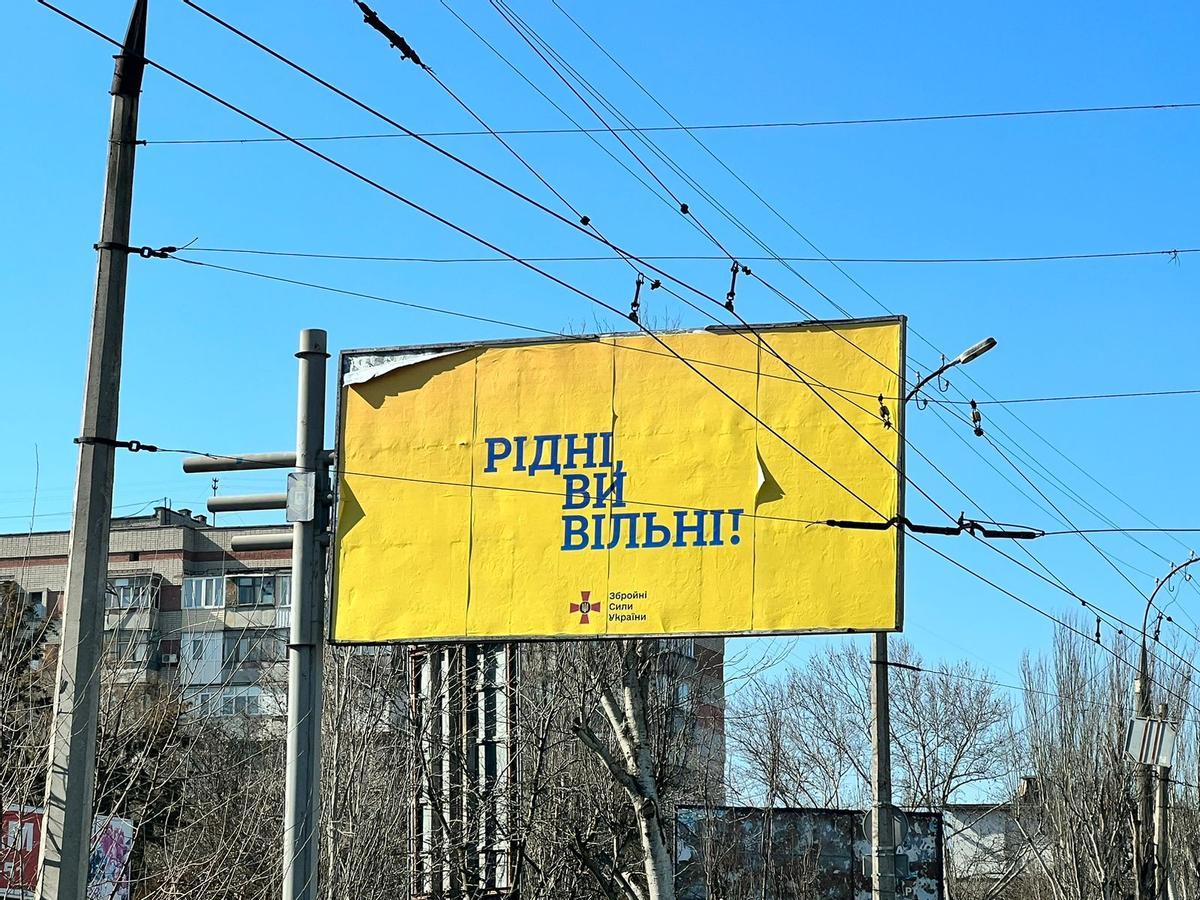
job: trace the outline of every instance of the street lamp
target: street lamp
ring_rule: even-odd
[[[1156,878],[1156,869],[1161,863],[1159,854],[1165,853],[1165,847],[1157,846],[1163,843],[1150,829],[1154,805],[1151,763],[1138,759],[1138,817],[1139,833],[1135,848],[1138,862],[1137,883],[1137,896],[1142,900],[1166,894],[1160,890],[1156,892],[1156,881],[1165,882],[1165,878]],[[1160,580],[1148,598],[1142,622],[1138,672],[1134,684],[1136,709],[1135,718],[1150,719],[1152,700],[1150,693],[1151,685],[1148,658],[1147,636],[1148,618],[1158,592],[1179,572],[1200,561],[1200,557],[1193,557],[1173,567],[1166,577]],[[1151,853],[1152,846],[1157,847],[1158,853]]]
[[[873,813],[869,838],[874,851],[872,870],[872,900],[895,900],[895,882],[896,838],[893,817],[890,741],[889,663],[888,632],[875,632],[873,636],[873,671],[870,686],[870,697],[873,711],[872,724],[873,759],[872,776]],[[952,360],[946,361],[935,371],[919,381],[902,399],[905,406],[927,384],[953,367],[970,363],[996,346],[996,340],[990,336],[968,348]],[[903,529],[905,525],[901,521],[896,527]]]
[[[943,359],[943,363],[938,369],[919,381],[908,393],[904,399],[905,403],[913,399],[926,384],[940,376],[953,367],[967,364],[977,359],[996,346],[997,342],[994,337],[989,336],[965,350],[957,357],[947,362]]]

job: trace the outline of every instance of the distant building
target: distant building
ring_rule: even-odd
[[[1037,778],[1023,777],[1013,798],[997,803],[950,803],[944,809],[947,879],[956,894],[967,897],[1016,895],[1015,889],[1035,861],[1035,845],[1031,842],[1043,839],[1038,827],[1039,807]]]
[[[118,681],[181,687],[185,701],[208,715],[258,717],[281,715],[286,694],[286,647],[290,616],[290,551],[233,552],[230,545],[235,535],[290,533],[290,526],[217,526],[186,509],[173,510],[161,505],[151,515],[112,519],[105,618],[105,652],[110,672]],[[35,621],[45,622],[49,644],[58,643],[56,620],[66,580],[68,531],[0,534],[0,589],[19,591],[26,599]]]
[[[680,900],[871,900],[871,844],[864,830],[864,811],[815,808],[777,807],[776,808],[710,806],[678,806],[675,821],[675,889]],[[925,900],[942,900],[946,897],[943,862],[943,818],[940,812],[912,811],[905,814],[906,829],[896,848],[897,896]]]
[[[291,525],[216,526],[204,516],[160,506],[150,515],[112,519],[105,612],[105,648],[108,676],[119,682],[178,692],[195,714],[218,720],[272,722],[286,712],[287,646],[291,612],[291,551],[233,551],[233,538],[253,534],[290,534]],[[517,686],[537,669],[537,653],[509,643],[416,646],[406,655],[411,695],[407,699],[418,743],[413,752],[431,761],[431,768],[410,804],[411,897],[509,895],[515,877],[512,814],[520,793],[513,724],[523,715]],[[671,692],[667,705],[688,710],[687,719],[670,725],[689,736],[681,762],[687,782],[704,785],[695,798],[724,802],[724,641],[718,637],[668,641],[672,677],[662,677],[658,689]],[[58,622],[67,572],[68,531],[0,534],[0,594],[22,597],[45,646],[58,644]]]

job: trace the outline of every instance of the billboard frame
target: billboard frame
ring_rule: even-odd
[[[854,634],[903,633],[905,606],[905,567],[904,563],[907,479],[906,470],[905,398],[907,391],[907,315],[893,315],[762,323],[712,325],[702,328],[654,329],[652,334],[665,336],[700,333],[721,334],[744,333],[751,335],[798,328],[835,330],[846,327],[895,324],[899,326],[898,380],[893,420],[899,443],[896,462],[897,494],[895,534],[896,552],[895,627],[883,630],[846,628],[712,632],[686,632],[638,635],[620,634],[476,637],[467,636],[402,638],[372,641],[335,639],[338,579],[337,526],[341,512],[341,445],[344,422],[343,393],[351,359],[405,353],[444,354],[478,349],[507,348],[552,344],[591,343],[605,339],[647,335],[647,330],[587,333],[578,335],[551,334],[526,337],[441,342],[339,350],[338,357],[334,428],[335,462],[331,489],[333,493],[328,587],[326,644],[337,646],[409,646],[429,644],[461,644],[569,642],[624,639],[722,638]]]

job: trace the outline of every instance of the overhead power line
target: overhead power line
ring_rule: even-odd
[[[918,537],[912,537],[914,541],[968,575],[982,582],[1010,599],[1054,623],[1058,626],[1086,640],[1094,642],[1112,656],[1118,662],[1137,673],[1137,666],[1125,658],[1119,653],[1070,623],[1004,587]],[[1164,688],[1165,693],[1181,702],[1184,706],[1200,715],[1200,710],[1185,698]],[[1119,636],[1133,637],[1132,635],[1110,624],[1110,628]]]
[[[309,146],[233,103],[221,97],[156,61],[146,58],[145,64],[270,132],[287,139],[296,146],[350,176],[495,253],[506,255],[515,260],[521,259],[461,225],[457,224],[345,164]],[[653,330],[639,323],[635,323],[639,329],[792,451],[881,519],[888,518],[870,502],[772,426],[678,353]],[[522,262],[526,268],[624,320],[624,312],[596,296],[528,262]],[[121,46],[119,41],[55,6],[47,0],[37,0],[43,5],[82,28],[115,46]],[[219,21],[189,0],[184,0],[188,5]],[[563,218],[538,204],[555,218]]]
[[[307,76],[316,80],[345,98],[354,102],[366,110],[386,121],[394,127],[404,128],[393,120],[389,119],[381,114],[377,111],[367,106],[356,99],[348,95],[344,92],[337,89],[328,83],[321,79],[315,76],[311,73],[277,53],[259,42],[255,41],[247,35],[226,23],[204,10],[197,6],[196,4],[189,2],[189,4],[214,20],[215,21],[232,31],[236,33],[240,36],[250,41],[272,55],[296,69]],[[597,235],[596,237],[603,241],[607,245],[612,249],[616,249],[624,255],[630,256],[633,260],[638,258],[636,257],[621,251],[613,245],[607,241]],[[547,209],[543,205],[530,200],[529,202],[533,202],[540,208],[544,211],[551,214],[551,215],[555,215],[556,218],[563,219],[563,217],[559,216],[552,211]],[[941,506],[930,498],[929,499],[933,502],[935,506]],[[435,146],[437,145],[430,145],[435,149],[441,150]],[[562,283],[561,279],[552,279],[561,283]],[[695,291],[703,297],[703,292]],[[308,149],[312,152],[316,153],[316,152],[307,147],[304,149]],[[690,288],[690,286],[684,285],[685,286],[692,290],[696,290],[694,288]],[[923,490],[921,493],[928,497]],[[919,490],[920,490],[919,486],[913,485]],[[605,126],[609,128],[608,123],[605,123]],[[522,199],[529,199],[523,196],[522,195]],[[706,299],[713,299],[708,297],[706,295]],[[947,512],[948,517],[953,518],[948,514]],[[790,364],[788,368],[792,368]],[[444,153],[446,151],[439,151]],[[577,228],[580,226],[573,226]],[[678,283],[683,284],[682,281]],[[741,318],[739,315],[738,317],[740,320]],[[446,154],[446,155],[450,156],[450,154]],[[574,223],[570,223],[570,224],[574,225]],[[513,258],[516,259],[515,255]],[[541,273],[544,274],[549,274],[547,273]],[[521,196],[519,193],[518,196]]]
[[[877,264],[990,264],[1097,260],[1161,256],[1173,259],[1189,254],[1200,253],[1200,248],[1179,248],[1047,255],[974,257],[864,257],[770,256],[734,254],[738,260],[746,262],[777,261],[814,263]],[[187,247],[186,252],[226,253],[333,260],[432,264],[483,264],[512,262],[507,257],[437,257],[349,254],[220,247]],[[554,263],[626,262],[623,258],[614,256],[561,255],[557,256],[525,257],[528,261]],[[728,256],[710,254],[643,254],[640,259],[658,261],[726,261]]]
[[[889,312],[891,311],[870,291],[860,282],[856,279],[841,265],[819,248],[805,235],[797,229],[791,221],[784,216],[757,191],[734,171],[702,141],[698,135],[689,130],[685,129],[692,139],[714,159],[728,173],[733,177],[781,221],[786,226],[809,245],[811,248],[829,262],[855,286],[878,306]],[[657,105],[659,109],[667,115],[672,121],[676,125],[683,128],[683,123],[668,109],[664,106],[660,100],[656,97],[623,65],[612,54],[606,47],[604,43],[598,40],[594,37],[568,12],[555,0],[551,0],[554,4],[579,31],[586,37],[628,78]],[[1034,432],[1037,437],[1044,442],[1074,465],[1078,469],[1083,470],[1075,463],[1067,457],[1059,450],[1048,442],[1044,437]],[[936,351],[939,349],[922,335],[914,330],[913,333],[926,344]],[[1006,408],[1006,411],[1020,422],[1028,429],[1032,430],[1029,425],[1019,418],[1013,410]],[[1083,473],[1090,478],[1114,496],[1116,496],[1108,487],[1099,482],[1092,476],[1085,472]],[[984,391],[990,401],[998,402],[994,396]],[[1125,535],[1139,544],[1142,543],[1132,534]],[[978,386],[978,382],[968,373],[967,378],[974,384]],[[1106,517],[1100,516],[1107,524],[1116,525]],[[1136,513],[1138,511],[1124,501],[1122,501],[1128,507]],[[1060,481],[1054,475],[1047,470],[1047,473],[1056,481]],[[1084,505],[1094,510],[1094,507],[1084,501]],[[971,398],[964,396],[964,402],[970,402]],[[1175,254],[1172,258],[1177,262],[1179,257]],[[833,303],[834,306],[841,311],[841,307],[837,304]],[[1027,548],[1021,547],[1021,549],[1029,555]],[[1141,518],[1146,519],[1144,515],[1137,513]],[[1155,523],[1146,520],[1148,524],[1155,525]],[[1177,543],[1181,543],[1177,537],[1174,537]],[[831,299],[822,294],[828,300],[832,303]],[[958,489],[956,485],[951,482],[952,486]],[[787,266],[790,270],[794,271],[791,266]],[[1039,462],[1038,466],[1044,468]],[[774,252],[763,246],[770,252]],[[1055,580],[1061,582],[1061,580],[1056,578]],[[496,1],[497,0],[493,0],[493,5]],[[1063,488],[1067,487],[1064,483]],[[1002,428],[1000,431],[1003,434]]]
[[[286,138],[296,145],[346,173],[402,202],[411,208],[433,218],[465,236],[482,244],[494,252],[507,254],[515,261],[519,258],[465,229],[421,206],[362,174],[291,137],[233,104],[221,98],[152,60],[146,60],[148,64],[181,83],[203,94],[218,103],[281,137]],[[688,365],[703,379],[745,411],[797,453],[875,512],[879,513],[851,489],[841,483],[767,424],[748,410],[695,368]],[[598,298],[567,282],[522,260],[526,267],[619,316],[621,312]],[[112,39],[53,6],[45,0],[40,0],[43,4],[79,25],[113,43]],[[653,332],[643,327],[647,334],[675,356],[674,351]]]
[[[299,140],[153,61],[149,64],[279,137],[284,137],[303,150],[494,252],[520,262],[523,266],[614,314],[631,319],[635,325],[721,394],[750,415],[791,450],[828,477],[883,520],[887,517],[770,425],[759,418],[701,371],[677,353],[652,330],[596,296],[498,246]],[[725,303],[621,248],[581,222],[574,222],[518,190],[431,142],[423,140],[426,145],[572,228],[602,243],[610,249],[646,266],[663,277],[729,312],[745,328],[755,335],[766,349],[807,385],[806,377],[771,347],[749,322],[735,311],[731,295]],[[296,63],[190,0],[184,0],[185,4],[280,61],[390,125],[410,133],[404,126]],[[895,469],[897,464],[848,421],[842,413],[813,388],[815,395],[852,429],[872,450]],[[953,516],[909,478],[907,483],[953,520]],[[837,330],[826,324],[834,334],[866,353]],[[789,299],[791,303],[815,321],[816,317]],[[724,251],[707,230],[697,222],[697,226]],[[681,203],[680,212],[688,217],[688,206]],[[889,371],[895,372],[879,360],[874,360]],[[49,7],[47,0],[38,0]]]
[[[686,125],[670,124],[606,128],[586,127],[519,128],[488,130],[479,129],[427,131],[419,132],[420,136],[428,138],[506,136],[544,136],[580,134],[631,133],[641,134],[663,132],[780,130],[810,128],[923,123],[1146,111],[1180,110],[1200,108],[1197,102],[1072,107],[943,114],[791,121],[736,122]],[[275,137],[148,139],[137,142],[143,145],[185,145],[282,143],[283,139]],[[325,134],[298,138],[305,141],[346,141],[402,138],[410,135],[390,133]]]

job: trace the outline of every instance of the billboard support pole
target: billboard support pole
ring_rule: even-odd
[[[317,896],[318,839],[321,757],[320,737],[323,669],[325,561],[328,539],[325,517],[329,487],[323,463],[327,348],[326,331],[307,328],[300,333],[297,415],[296,471],[291,479],[307,483],[312,496],[311,513],[294,522],[292,543],[293,603],[289,648],[283,880],[283,900],[314,900]]]
[[[870,696],[872,711],[872,784],[873,810],[870,839],[872,850],[872,900],[895,900],[895,834],[892,810],[892,781],[891,776],[888,639],[887,631],[872,634],[873,650]]]
[[[36,896],[42,900],[82,900],[86,893],[91,847],[104,620],[124,322],[125,300],[139,102],[145,64],[147,0],[136,0],[113,75],[110,132],[96,278],[79,447],[61,635],[45,791],[43,834],[40,845]]]

